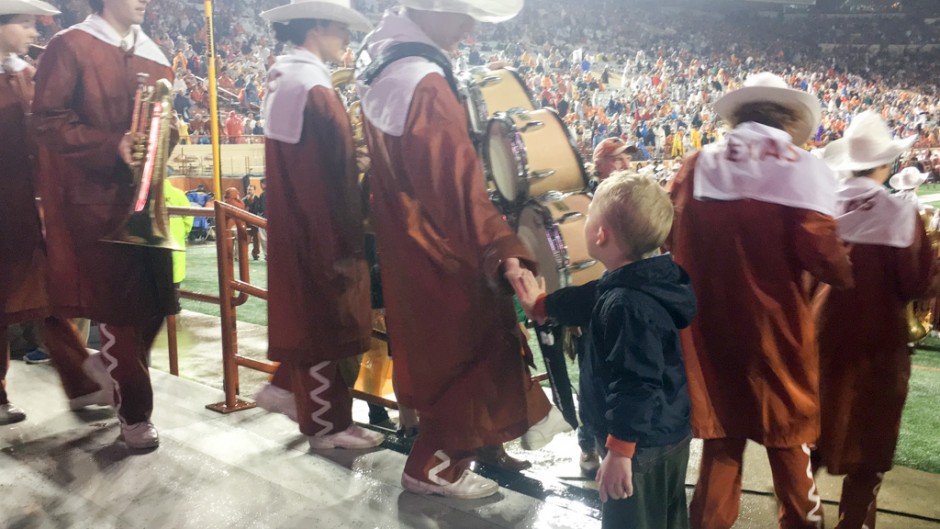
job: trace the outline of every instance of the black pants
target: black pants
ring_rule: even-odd
[[[678,443],[661,447],[637,448],[632,462],[634,495],[624,500],[610,500],[603,504],[602,517],[602,529],[689,529],[688,512],[685,491],[685,480],[689,457],[690,437]]]

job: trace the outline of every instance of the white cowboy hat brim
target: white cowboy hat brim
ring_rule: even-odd
[[[917,140],[917,135],[899,140],[892,140],[884,149],[867,160],[859,160],[852,157],[849,149],[850,145],[848,139],[844,138],[834,141],[827,146],[823,154],[823,159],[830,168],[837,171],[860,171],[878,167],[885,164],[891,163],[905,152],[909,150]]]
[[[713,107],[716,113],[725,121],[730,123],[736,110],[746,104],[760,102],[772,102],[801,112],[805,115],[804,124],[799,130],[793,131],[793,144],[801,144],[808,140],[820,122],[821,110],[818,99],[810,93],[795,89],[761,86],[746,86],[726,94],[715,102]]]
[[[915,167],[914,171],[903,171],[892,176],[889,181],[890,187],[897,190],[907,190],[914,189],[923,184],[926,180],[928,176],[928,173],[919,173]],[[907,174],[911,174],[912,172],[917,175],[912,182],[908,179]]]
[[[470,16],[479,22],[497,23],[512,19],[523,9],[524,0],[399,0],[401,5],[408,8],[427,11],[465,14]]]
[[[0,16],[7,15],[46,15],[48,16],[61,14],[55,6],[40,0],[0,0]]]
[[[334,21],[347,24],[351,31],[368,32],[372,30],[373,26],[366,17],[355,10],[332,3],[312,0],[294,2],[262,12],[260,16],[270,22],[285,22],[296,19],[313,19]]]

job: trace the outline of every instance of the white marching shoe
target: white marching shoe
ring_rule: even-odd
[[[458,480],[452,483],[440,480],[441,484],[434,484],[419,480],[403,472],[401,483],[405,490],[417,494],[433,494],[460,499],[476,499],[490,496],[499,491],[498,483],[466,469]]]
[[[22,421],[26,419],[26,415],[25,412],[11,403],[7,403],[5,404],[0,404],[0,425],[10,424]]]
[[[537,450],[542,448],[548,444],[557,434],[567,432],[572,430],[571,425],[566,422],[561,412],[553,406],[547,416],[537,423],[531,426],[527,432],[520,437],[521,448],[525,450]]]
[[[130,425],[121,424],[121,429],[122,437],[127,446],[131,448],[140,449],[155,448],[159,446],[159,436],[157,431],[152,423],[148,421],[144,421]]]
[[[383,442],[385,438],[383,434],[357,426],[358,425],[352,424],[344,431],[326,435],[307,436],[308,441],[311,448],[316,450],[337,448],[348,449],[363,449],[372,448],[378,446]]]
[[[298,422],[297,415],[297,408],[293,393],[289,391],[270,384],[265,384],[258,392],[255,396],[255,401],[258,406],[270,412],[283,414],[295,422]]]
[[[70,399],[69,404],[71,410],[76,411],[90,405],[107,406],[114,406],[114,382],[107,370],[104,359],[99,352],[91,352],[82,365],[82,369],[89,378],[100,386],[100,389],[91,393]]]

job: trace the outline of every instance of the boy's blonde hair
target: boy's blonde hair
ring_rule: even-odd
[[[621,171],[614,173],[599,185],[594,196],[594,212],[611,229],[613,236],[630,247],[633,259],[644,258],[660,248],[670,232],[674,216],[674,209],[667,194],[658,183],[649,177]]]

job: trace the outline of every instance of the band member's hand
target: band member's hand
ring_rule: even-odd
[[[528,270],[524,270],[519,276],[510,281],[523,309],[529,318],[539,324],[545,324],[545,319],[543,315],[539,315],[534,313],[535,306],[539,298],[546,292],[545,285],[545,280],[541,277],[537,278]]]
[[[518,258],[511,257],[504,260],[502,264],[502,272],[505,279],[511,283],[522,273],[523,269]]]
[[[333,269],[336,279],[342,281],[346,281],[351,280],[356,277],[361,268],[361,260],[353,258],[347,258],[343,259],[340,259],[334,262]]]
[[[133,158],[133,147],[137,139],[143,139],[143,134],[127,132],[122,138],[118,146],[118,155],[127,165],[133,167],[139,165],[141,161],[135,161]]]
[[[634,494],[632,479],[632,459],[618,454],[610,450],[602,462],[596,476],[601,501],[605,503],[608,499],[617,500],[628,498]]]

